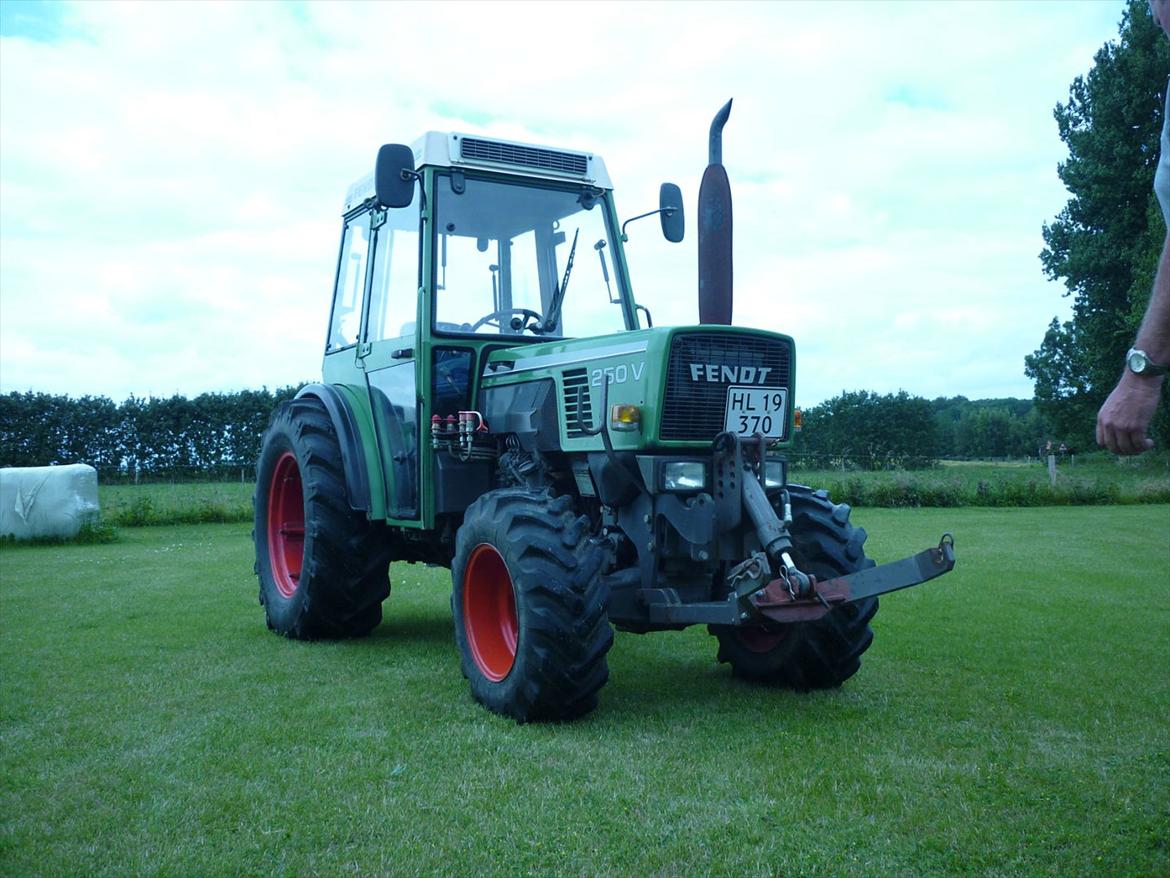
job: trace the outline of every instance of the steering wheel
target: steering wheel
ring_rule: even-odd
[[[520,314],[539,322],[543,320],[543,316],[537,312],[523,308],[513,308],[495,311],[488,314],[476,321],[471,327],[470,331],[473,332],[482,326],[488,324],[494,319],[498,320],[505,316],[513,314]]]

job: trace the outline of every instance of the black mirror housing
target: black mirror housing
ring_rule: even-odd
[[[660,219],[663,235],[669,242],[678,243],[683,240],[685,232],[685,222],[682,197],[680,187],[672,183],[663,183],[660,188]]]
[[[375,198],[381,208],[406,208],[413,200],[415,181],[414,161],[413,152],[409,146],[401,144],[386,144],[379,149],[375,167]]]

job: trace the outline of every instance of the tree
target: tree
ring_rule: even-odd
[[[861,467],[878,469],[922,466],[934,461],[937,451],[937,427],[931,402],[918,397],[912,397],[904,391],[883,396],[869,391],[844,392],[804,413],[801,449],[816,455],[840,458]]]
[[[1058,174],[1072,196],[1056,218],[1042,229],[1046,246],[1039,256],[1049,279],[1062,279],[1073,300],[1073,319],[1062,324],[1054,318],[1039,349],[1025,359],[1025,373],[1034,380],[1037,405],[1067,440],[1091,446],[1096,412],[1116,382],[1147,303],[1166,228],[1151,187],[1157,163],[1167,78],[1170,73],[1170,43],[1149,14],[1146,0],[1130,0],[1121,20],[1119,42],[1108,42],[1096,54],[1092,71],[1072,81],[1068,103],[1056,105],[1054,113],[1061,138],[1069,149],[1069,158],[1058,166]],[[1165,389],[1153,429],[1164,439],[1170,438],[1170,410]]]
[[[300,386],[290,385],[277,390],[243,391],[231,394],[205,393],[192,400],[181,397],[140,399],[132,396],[119,405],[105,397],[84,396],[80,398],[31,392],[0,394],[0,467],[87,463],[97,467],[100,478],[138,477],[169,478],[220,477],[253,465],[259,455],[260,440],[271,413],[278,404],[294,397]]]

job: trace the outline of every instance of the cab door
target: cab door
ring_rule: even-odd
[[[417,187],[414,200],[408,207],[371,212],[373,254],[366,311],[357,358],[365,374],[386,482],[386,504],[389,517],[405,524],[422,523],[419,492],[421,443],[423,439],[419,426],[418,357],[417,329],[421,255],[419,227],[419,199]]]

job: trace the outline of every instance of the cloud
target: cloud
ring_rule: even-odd
[[[1011,4],[542,4],[434,4],[73,3],[29,6],[5,2],[0,33],[0,388],[124,396],[282,385],[317,376],[346,186],[369,169],[378,144],[410,140],[427,129],[458,130],[596,151],[605,158],[623,217],[653,209],[662,180],[679,182],[687,203],[688,239],[677,247],[663,242],[652,219],[631,226],[628,254],[636,294],[660,325],[695,321],[695,208],[710,115],[734,95],[723,153],[733,185],[737,322],[787,331],[799,342],[801,402],[811,404],[850,386],[949,395],[1030,395],[1021,362],[1067,303],[1039,271],[1040,227],[1066,200],[1054,168],[1064,154],[1050,111],[1102,43],[1115,35],[1121,3]]]

